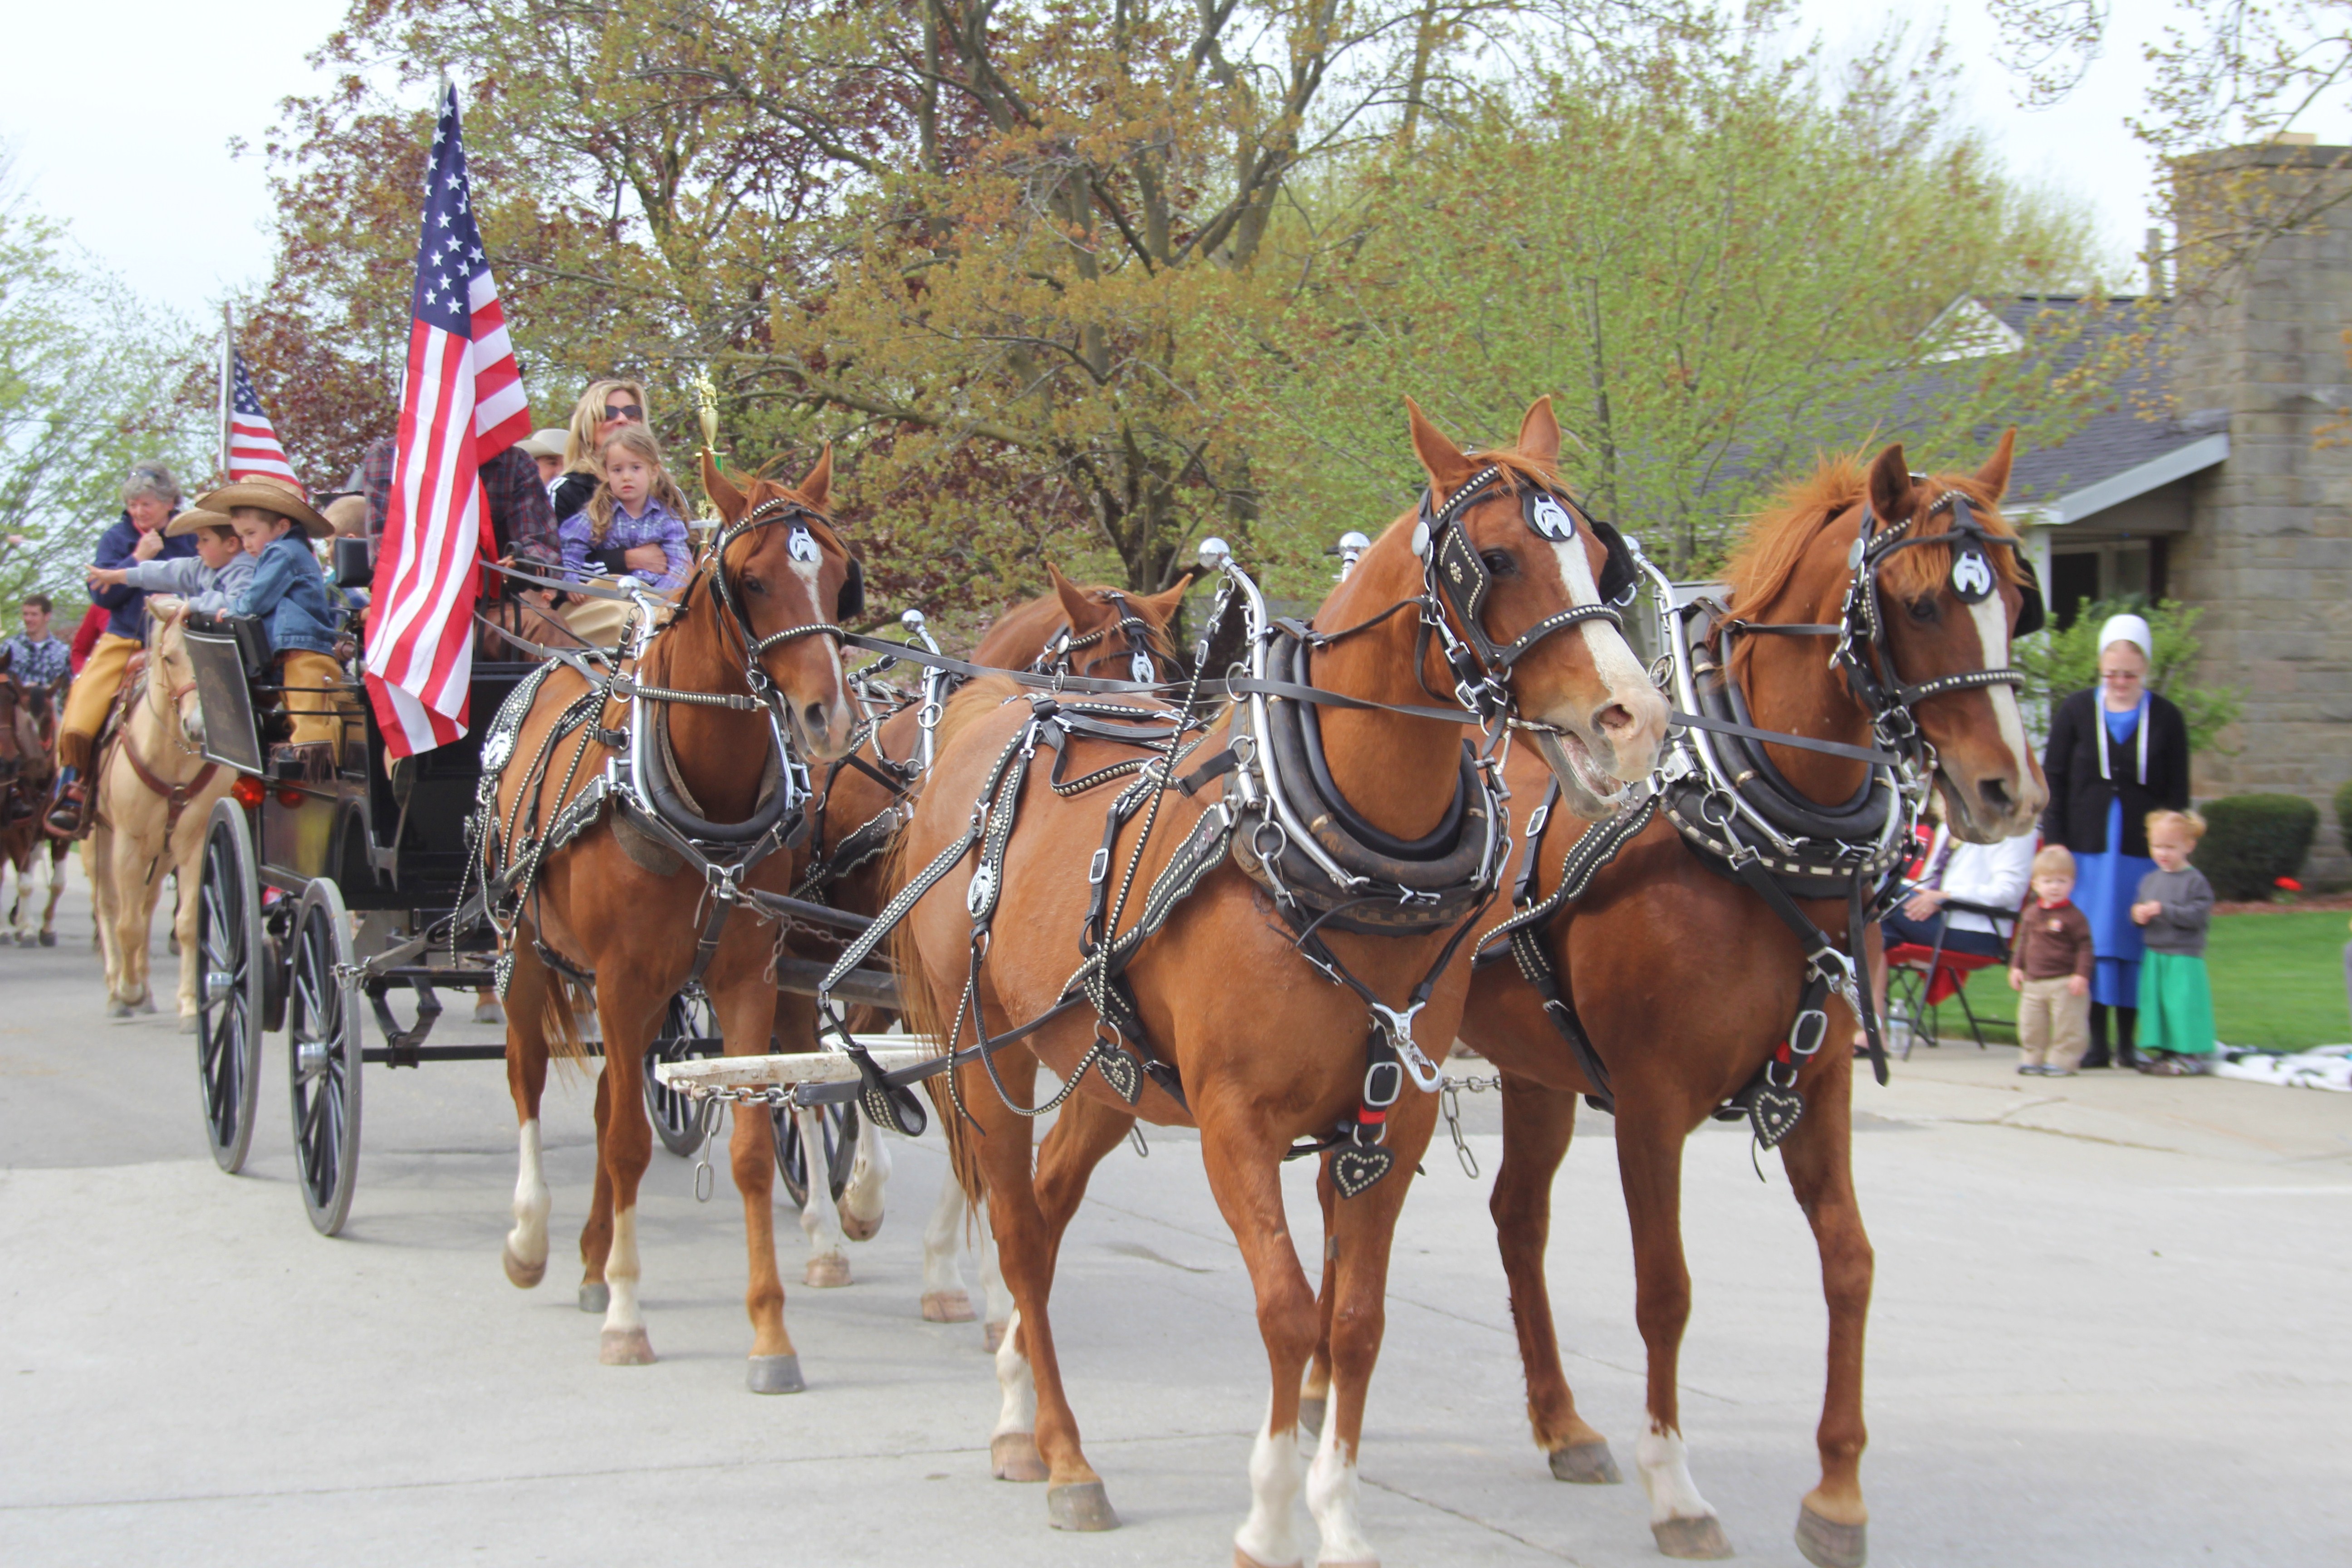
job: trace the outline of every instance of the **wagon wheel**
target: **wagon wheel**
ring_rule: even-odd
[[[823,1132],[824,1161],[830,1194],[837,1204],[848,1182],[861,1131],[856,1104],[846,1100],[819,1105],[817,1118]],[[778,1106],[771,1110],[777,1163],[782,1179],[795,1205],[805,1206],[809,1194],[808,1162],[798,1122],[787,1106]]]
[[[287,1005],[293,1128],[299,1185],[312,1225],[321,1235],[335,1236],[347,1217],[353,1190],[360,1140],[362,1042],[349,921],[340,890],[331,879],[310,880],[297,913]]]
[[[257,1107],[268,956],[262,942],[259,897],[252,837],[242,806],[226,797],[215,804],[207,831],[198,892],[197,951],[199,961],[197,1031],[199,1076],[208,1138],[216,1164],[229,1174],[240,1171],[249,1149]]]
[[[711,1054],[709,1048],[690,1042],[718,1038],[714,1012],[698,987],[672,998],[658,1031],[644,1057],[642,1066],[645,1101],[651,1122],[664,1147],[680,1158],[693,1155],[704,1141],[709,1121],[715,1111],[714,1102],[698,1101],[661,1082],[655,1070],[658,1063],[681,1061]]]

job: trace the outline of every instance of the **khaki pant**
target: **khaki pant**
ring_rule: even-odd
[[[341,760],[344,722],[352,707],[341,668],[331,656],[308,650],[287,649],[278,656],[284,708],[291,722],[291,743],[325,742],[333,745],[338,764]]]
[[[2070,975],[2047,979],[2025,979],[2018,1007],[2017,1023],[2024,1064],[2071,1071],[2077,1068],[2088,1047],[2089,996],[2069,994]]]
[[[59,765],[89,770],[95,739],[120,689],[130,658],[142,647],[138,640],[109,633],[100,637],[83,668],[69,689],[59,732]]]
[[[634,603],[597,598],[575,598],[562,606],[558,615],[567,628],[591,645],[609,648],[621,644],[630,622],[639,614]],[[611,588],[618,585],[610,578],[593,579],[593,586]]]

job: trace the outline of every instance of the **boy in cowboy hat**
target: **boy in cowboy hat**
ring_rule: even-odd
[[[226,515],[193,508],[174,517],[163,531],[169,538],[194,535],[197,554],[132,563],[118,568],[90,567],[86,574],[93,589],[128,584],[146,592],[175,595],[184,599],[189,609],[212,614],[226,613],[251,581],[257,563],[245,552],[235,528]]]
[[[232,613],[260,617],[278,668],[292,732],[289,743],[273,749],[273,772],[316,784],[331,782],[338,763],[343,721],[338,694],[345,683],[334,653],[340,627],[311,541],[331,536],[333,527],[287,481],[258,476],[233,483],[202,498],[200,508],[226,514],[257,569]]]

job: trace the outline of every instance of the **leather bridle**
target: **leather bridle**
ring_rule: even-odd
[[[724,528],[711,548],[707,570],[726,615],[722,623],[731,625],[742,647],[746,680],[754,697],[782,719],[786,718],[781,695],[762,662],[766,652],[782,644],[808,636],[830,636],[838,641],[848,634],[835,620],[823,618],[761,637],[754,627],[726,565],[725,553],[735,541],[768,527],[792,522],[822,559],[822,548],[806,528],[807,521],[820,522],[839,541],[831,521],[801,502],[777,496],[749,509],[742,517]],[[858,562],[842,546],[849,568],[835,612],[840,618],[853,618],[863,611],[863,579]],[[692,583],[680,598],[681,612],[692,595]]]

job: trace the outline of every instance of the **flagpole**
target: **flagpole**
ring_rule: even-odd
[[[231,383],[234,349],[234,336],[232,307],[225,302],[222,308],[224,329],[218,386],[218,473],[221,483],[228,482],[231,421]]]

